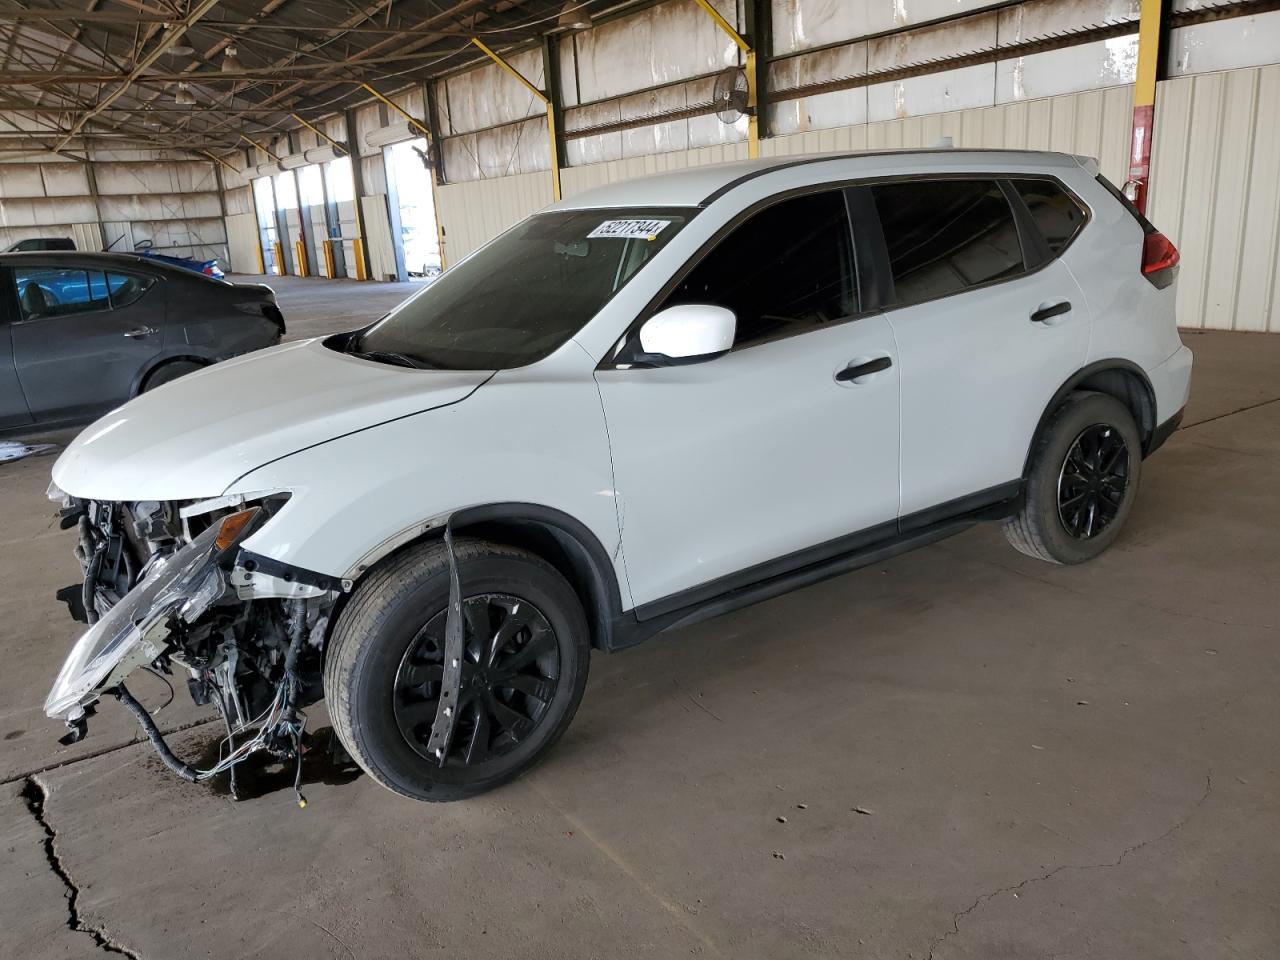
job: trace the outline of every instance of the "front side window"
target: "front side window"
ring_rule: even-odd
[[[1016,179],[1010,181],[1028,209],[1052,256],[1057,256],[1063,251],[1083,226],[1085,221],[1085,212],[1077,202],[1062,186],[1051,180],[1029,179]]]
[[[458,265],[444,272],[437,280],[346,346],[352,353],[397,355],[423,367],[450,369],[502,369],[526,365],[547,356],[576,334],[627,282],[673,238],[696,211],[688,208],[662,209],[621,208],[547,212],[528,218]]]
[[[101,271],[93,270],[38,267],[14,268],[15,287],[23,320],[31,320],[62,316],[76,313],[109,309],[110,305],[105,277]]]
[[[851,238],[843,193],[839,190],[790,198],[760,211],[727,235],[687,275],[662,306],[696,303],[721,305],[733,311],[738,321],[734,349],[804,332],[847,317],[857,312],[857,289],[852,270]]]
[[[155,278],[136,275],[107,272],[106,277],[112,307],[119,308],[127,306],[135,302],[148,292],[155,283]]]
[[[995,180],[958,180],[913,180],[871,186],[887,246],[894,286],[892,305],[903,305],[935,299],[1024,272],[1024,260],[1011,207]]]

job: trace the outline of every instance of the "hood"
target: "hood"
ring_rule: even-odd
[[[326,348],[319,339],[281,345],[225,362],[176,380],[129,402],[87,427],[57,460],[52,478],[60,489],[76,497],[104,500],[175,500],[215,497],[247,472],[288,454],[380,423],[462,401],[492,375],[490,371],[419,370],[360,359]]]

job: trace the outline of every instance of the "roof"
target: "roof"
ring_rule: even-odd
[[[166,275],[188,277],[203,277],[203,275],[191,270],[151,258],[128,252],[112,253],[68,250],[52,251],[29,251],[0,253],[0,262],[45,261],[58,262],[67,261],[69,267],[75,265],[105,269],[143,267]]]
[[[687,206],[704,206],[739,184],[796,167],[831,163],[831,169],[821,171],[833,180],[863,176],[884,170],[886,158],[895,166],[909,167],[909,172],[936,170],[989,172],[1005,169],[1026,170],[1030,167],[1043,167],[1046,171],[1077,166],[1087,160],[1067,154],[1042,151],[938,148],[843,152],[780,156],[691,167],[644,176],[591,189],[553,205],[550,209],[581,209],[614,207]]]
[[[223,150],[243,145],[240,136],[270,136],[297,126],[293,114],[305,114],[316,120],[368,99],[363,82],[387,94],[486,58],[470,40],[474,36],[502,49],[529,43],[558,30],[565,0],[305,0],[191,0],[184,2],[64,3],[0,3],[0,71],[5,75],[5,143],[23,133],[22,146],[60,149],[80,137],[92,136],[96,146],[133,146]],[[598,16],[618,4],[616,0],[580,0],[575,9],[581,17]],[[187,108],[174,103],[179,82],[188,84],[199,105]]]

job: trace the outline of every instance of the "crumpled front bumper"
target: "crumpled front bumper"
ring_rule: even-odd
[[[98,699],[102,690],[119,682],[133,670],[158,658],[164,650],[177,618],[192,624],[227,588],[226,576],[217,563],[214,544],[219,528],[215,523],[185,547],[152,563],[136,586],[79,638],[60,671],[44,706],[46,715],[71,722],[83,716],[84,708]]]

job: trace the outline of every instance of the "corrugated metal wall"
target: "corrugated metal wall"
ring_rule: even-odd
[[[213,162],[178,158],[162,153],[135,151],[130,154],[96,155],[92,165],[98,197],[93,197],[86,164],[59,158],[42,158],[33,162],[0,163],[0,249],[27,237],[74,236],[80,248],[99,250],[104,240],[111,251],[131,251],[139,241],[152,241],[157,252],[206,259],[227,257],[226,237]]]
[[[451,266],[491,238],[552,201],[550,172],[535,172],[482,181],[466,181],[442,186],[438,189],[437,204],[444,232],[446,262]]]
[[[1159,84],[1150,216],[1183,252],[1178,320],[1181,326],[1280,332],[1280,110],[1280,64],[1172,79]],[[1018,103],[816,131],[761,141],[762,156],[849,150],[931,146],[950,135],[955,146],[1053,150],[1097,157],[1106,176],[1118,184],[1125,179],[1133,88],[1121,86]],[[543,173],[442,186],[440,201],[451,263],[551,200],[549,181]],[[744,159],[744,144],[633,158],[562,170],[564,196],[610,182],[686,166]]]
[[[1163,82],[1158,91],[1149,216],[1178,245],[1182,258],[1178,300],[1179,324],[1190,327],[1280,332],[1280,115],[1280,64],[1186,77]]]

